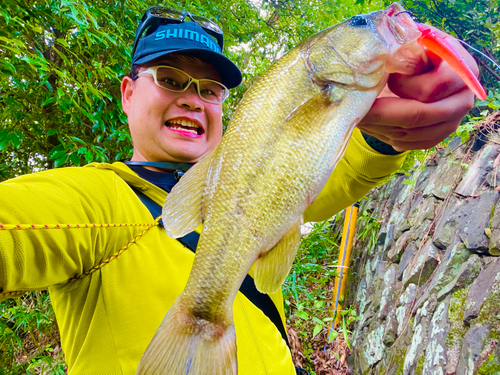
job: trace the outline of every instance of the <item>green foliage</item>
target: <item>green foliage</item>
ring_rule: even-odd
[[[130,141],[124,115],[120,110],[119,77],[127,72],[130,52],[125,46],[129,44],[140,10],[137,2],[126,1],[117,6],[115,1],[99,1],[90,5],[82,1],[59,1],[53,0],[24,2],[15,0],[3,1],[0,17],[3,26],[0,32],[0,48],[2,55],[0,62],[0,104],[3,109],[0,113],[0,164],[15,162],[8,171],[2,170],[4,178],[37,170],[65,165],[79,165],[94,161],[106,161],[128,155],[130,151]]]
[[[338,275],[336,267],[341,233],[337,229],[343,217],[339,214],[330,220],[319,223],[315,223],[310,233],[303,238],[290,274],[283,285],[283,291],[287,321],[296,332],[302,344],[306,358],[305,368],[310,371],[314,370],[310,356],[315,350],[316,346],[332,342],[340,333],[350,346],[349,339],[351,332],[347,329],[357,318],[356,311],[351,307],[341,310],[342,320],[342,326],[340,330],[330,330],[333,321],[332,314],[332,294],[334,279]]]
[[[18,299],[10,299],[0,303],[0,374],[15,374],[38,373],[64,374],[66,368],[59,345],[59,336],[57,332],[54,313],[47,292],[34,292]]]
[[[357,240],[363,242],[368,250],[369,252],[374,247],[377,242],[378,236],[379,231],[381,226],[381,222],[380,218],[373,216],[371,210],[364,210],[360,212],[357,221],[358,221],[357,226],[359,228],[358,233]]]
[[[332,223],[325,221],[314,225],[309,235],[303,238],[293,265],[292,269],[283,286],[283,292],[286,300],[285,307],[287,314],[293,315],[292,311],[303,312],[313,312],[319,306],[314,304],[319,298],[327,298],[320,307],[325,306],[329,296],[322,290],[317,290],[313,291],[309,290],[310,281],[313,280],[320,287],[325,287],[337,274],[336,268],[329,267],[335,263],[335,258],[332,259],[335,249],[338,253],[338,234],[334,234],[330,230]],[[304,315],[297,315],[307,320]]]

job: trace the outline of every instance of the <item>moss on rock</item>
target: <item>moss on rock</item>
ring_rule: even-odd
[[[463,320],[465,309],[465,303],[467,296],[467,291],[464,287],[464,289],[460,289],[451,295],[448,312],[448,317],[450,325],[448,333],[446,337],[446,346],[451,349],[452,348],[458,348],[460,351],[461,344],[466,332],[467,332],[467,327],[463,324]]]

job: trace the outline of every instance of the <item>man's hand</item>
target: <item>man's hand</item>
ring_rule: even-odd
[[[358,126],[360,130],[392,146],[395,150],[400,151],[431,148],[443,140],[456,130],[463,118],[474,105],[474,94],[467,87],[463,81],[448,64],[431,52],[427,51],[431,66],[429,70],[423,73],[412,75],[391,74],[387,86],[381,93],[368,113]],[[479,71],[476,63],[472,57],[455,38],[443,32],[433,28],[437,32],[453,45],[457,51],[477,75]]]

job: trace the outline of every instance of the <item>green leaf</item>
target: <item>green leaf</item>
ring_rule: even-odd
[[[81,165],[81,161],[79,156],[78,153],[71,153],[69,159],[72,164],[79,166]]]
[[[342,327],[344,338],[345,339],[348,346],[349,350],[353,350],[351,348],[350,341],[349,341],[347,329],[345,320],[345,316],[343,316],[342,319]]]
[[[318,324],[314,327],[313,332],[313,338],[322,330],[322,326]]]
[[[51,129],[47,132],[47,136],[50,136],[54,134],[57,134],[57,129]]]
[[[48,97],[47,97],[43,100],[41,105],[44,106],[49,104],[55,101],[56,99],[56,97],[52,96]]]
[[[299,311],[295,313],[296,316],[300,318],[305,320],[309,320],[309,315],[304,311]]]
[[[314,303],[314,307],[317,309],[322,309],[325,305],[325,301],[321,300],[316,300]]]
[[[55,40],[57,41],[57,42],[67,48],[69,48],[69,45],[65,39],[59,38]]]
[[[9,139],[12,144],[15,148],[19,148],[19,146],[23,138],[24,134],[20,131],[14,131],[9,134]]]
[[[338,331],[337,331],[333,329],[332,330],[331,329],[328,337],[328,341],[329,343],[333,342],[334,339],[339,335]]]
[[[84,141],[77,137],[71,136],[71,140],[72,139],[77,142],[82,143],[80,144],[86,145],[86,143]]]
[[[312,320],[313,321],[321,325],[324,325],[324,322],[318,318],[317,317],[313,317]]]
[[[58,167],[66,163],[69,157],[69,155],[65,154],[57,158],[54,162],[54,167]]]
[[[62,144],[60,144],[51,149],[51,150],[49,153],[49,158],[52,159],[56,159],[60,157],[67,152]]]
[[[91,150],[87,150],[85,154],[85,158],[88,164],[89,163],[93,161],[93,157],[94,157],[92,152]]]
[[[6,129],[0,129],[0,151],[2,151],[7,147],[10,142],[10,136],[9,138],[10,133],[10,130]]]
[[[31,28],[32,26],[32,30],[38,33],[44,32],[43,31],[43,29],[38,25],[32,25]]]
[[[20,47],[20,48],[24,48],[25,46],[25,44],[20,40],[16,38],[9,39],[9,38],[4,37],[0,36],[0,40],[5,42],[10,45],[14,44]]]

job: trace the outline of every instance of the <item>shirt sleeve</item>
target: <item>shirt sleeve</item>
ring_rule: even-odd
[[[304,221],[322,221],[329,218],[346,207],[354,203],[363,197],[374,187],[388,177],[402,165],[408,153],[406,152],[396,155],[385,155],[376,151],[367,144],[360,131],[356,128],[354,131],[344,156],[334,170],[323,189],[315,200],[306,210],[304,214]]]
[[[27,291],[45,289],[49,286],[64,282],[90,269],[107,257],[109,253],[123,246],[120,234],[125,234],[120,227],[109,230],[110,226],[123,223],[114,223],[117,202],[116,183],[119,178],[111,171],[98,171],[94,168],[62,168],[23,176],[0,183],[0,300],[22,294]],[[131,230],[126,225],[124,230]]]

